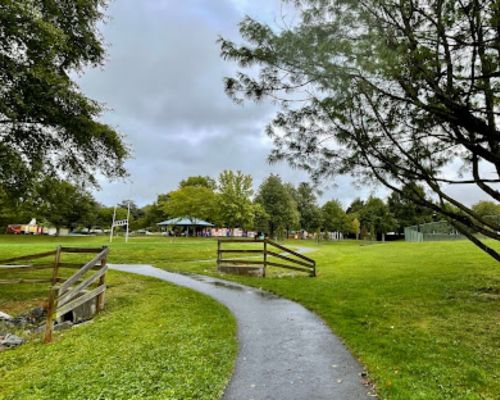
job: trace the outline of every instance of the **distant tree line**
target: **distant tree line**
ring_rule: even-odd
[[[345,208],[338,199],[331,199],[320,205],[318,199],[320,193],[312,184],[305,182],[294,185],[283,181],[278,175],[271,175],[264,180],[255,193],[252,176],[236,171],[225,170],[216,179],[206,176],[192,176],[181,181],[175,190],[159,195],[153,203],[138,207],[133,201],[123,200],[117,207],[117,219],[125,219],[130,201],[130,230],[146,229],[153,231],[157,230],[157,223],[169,218],[181,217],[206,220],[220,227],[264,232],[272,237],[284,237],[293,232],[301,234],[308,233],[320,237],[328,232],[339,232],[345,237],[383,240],[388,232],[403,233],[404,227],[434,221],[437,217],[430,210],[408,200],[398,192],[394,192],[385,200],[372,196],[364,200],[358,198]],[[4,228],[11,223],[26,223],[32,218],[37,218],[38,222],[53,226],[58,229],[67,228],[73,231],[90,231],[94,229],[109,229],[115,207],[99,204],[85,188],[56,178],[47,178],[22,198],[15,199],[0,192],[0,226]],[[500,220],[500,205],[494,202],[482,201],[471,207],[485,219]],[[422,196],[426,196],[423,188],[415,183],[403,190],[420,192]]]

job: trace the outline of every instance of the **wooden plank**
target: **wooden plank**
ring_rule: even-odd
[[[108,269],[107,265],[90,277],[86,279],[79,284],[73,288],[65,292],[64,294],[60,295],[58,303],[61,306],[65,304],[71,300],[87,287],[94,283],[106,273]]]
[[[260,239],[257,240],[250,238],[246,239],[220,239],[218,240],[222,243],[262,243],[265,241]]]
[[[217,267],[219,266],[219,262],[221,258],[221,252],[220,254],[221,248],[221,242],[219,239],[217,242]]]
[[[263,244],[263,264],[262,277],[266,278],[266,271],[268,259],[267,261],[268,250],[267,247],[267,243],[264,239]]]
[[[259,265],[263,264],[263,261],[261,260],[248,260],[241,258],[243,259],[220,259],[219,262],[221,263],[228,264],[226,263],[241,264],[254,264]]]
[[[57,283],[59,270],[59,266],[61,258],[61,246],[58,246],[56,250],[56,252],[54,262],[52,277],[52,284],[54,285]]]
[[[61,250],[62,252],[69,253],[99,253],[104,249],[100,248],[92,248],[74,247],[62,247]]]
[[[247,250],[229,249],[227,250],[221,250],[218,252],[223,253],[253,253],[262,254],[263,252],[263,250],[249,250],[251,249]]]
[[[308,268],[303,267],[293,266],[286,264],[279,263],[267,261],[267,265],[289,269],[306,272],[310,272],[309,273],[313,272],[313,270]]]
[[[61,285],[60,293],[63,293],[79,279],[99,261],[108,254],[109,250],[108,248],[104,248],[100,253],[96,255],[93,259],[84,265],[81,269],[76,272],[67,280]]]
[[[45,278],[36,278],[38,279],[32,278],[21,278],[17,279],[8,279],[0,280],[0,284],[23,284],[27,283],[31,284],[32,283],[51,283],[53,279]]]
[[[47,269],[51,269],[53,268],[53,264],[25,264],[27,265],[0,266],[0,272],[20,272],[36,270]]]
[[[96,313],[98,313],[104,310],[105,300],[105,290],[96,297]],[[107,270],[108,266],[107,265],[107,257],[103,257],[105,258],[101,259],[101,264],[102,270]],[[102,274],[99,280],[99,284],[100,286],[105,285],[106,274]]]
[[[314,263],[314,260],[310,258],[292,250],[271,240],[267,240],[267,242],[271,245],[291,254],[304,260]]]
[[[313,268],[315,264],[311,263],[307,263],[303,261],[294,259],[286,256],[282,254],[277,253],[270,251],[268,251],[267,254],[278,258],[283,259],[290,262],[299,264],[309,268]]]
[[[94,298],[101,293],[106,289],[106,284],[99,286],[91,291],[71,301],[62,306],[57,308],[55,315],[55,318],[59,318],[70,311],[86,302]]]
[[[47,312],[46,325],[44,339],[44,343],[49,343],[52,341],[54,324],[55,313],[57,306],[57,296],[58,288],[59,287],[55,286],[51,288],[49,293],[48,306]]]
[[[78,269],[82,268],[82,263],[60,263],[59,266],[60,270],[61,268],[72,269]],[[96,263],[91,269],[100,269],[100,264]]]
[[[9,264],[13,262],[27,260],[34,259],[51,256],[56,254],[56,250],[51,250],[53,251],[39,253],[28,255],[20,256],[7,259],[0,260],[0,264]]]

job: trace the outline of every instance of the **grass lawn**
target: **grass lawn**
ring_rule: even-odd
[[[309,254],[318,262],[319,277],[315,278],[289,278],[273,279],[237,278],[240,282],[258,286],[301,303],[321,316],[364,364],[375,384],[382,399],[497,399],[500,391],[500,272],[498,264],[466,241],[459,242],[407,243],[402,242],[361,246],[354,242],[348,242],[320,245],[317,252]]]
[[[91,322],[56,334],[54,343],[47,345],[40,344],[41,335],[31,342],[18,348],[0,353],[0,399],[219,399],[230,376],[237,350],[235,322],[226,308],[206,296],[153,279],[111,271],[108,275],[108,285],[106,310]],[[0,286],[0,310],[17,313],[29,306],[36,305],[47,296],[47,287],[43,284],[32,285]],[[13,238],[1,237],[0,242],[0,257],[30,253],[53,247],[55,242],[49,238]],[[75,242],[69,238],[63,240],[65,244],[89,245],[89,240]]]
[[[301,277],[249,278],[230,276],[226,278],[266,289],[301,303],[321,316],[364,364],[382,399],[497,399],[500,392],[500,274],[498,264],[466,241],[423,243],[398,243],[369,244],[348,241],[337,243],[290,242],[290,244],[315,247],[316,251],[309,255],[317,260],[319,274],[317,278]],[[206,239],[191,239],[148,237],[132,239],[126,246],[120,238],[111,245],[110,261],[149,263],[165,269],[215,274],[216,241]],[[62,240],[54,238],[23,238],[1,237],[0,242],[0,257],[6,248],[12,253],[20,253],[53,247]],[[64,238],[64,243],[71,242],[75,245],[105,244],[105,238]],[[13,358],[22,349],[9,352]],[[212,313],[204,313],[205,318],[210,318]],[[5,356],[1,354],[0,366]],[[112,312],[111,303],[107,312]]]

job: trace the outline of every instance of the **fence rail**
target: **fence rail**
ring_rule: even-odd
[[[53,251],[14,257],[8,259],[0,260],[0,272],[22,272],[46,269],[52,269],[51,278],[28,278],[20,277],[0,280],[0,284],[51,283],[49,292],[46,325],[45,329],[44,342],[48,343],[52,341],[55,320],[61,317],[95,298],[96,300],[95,309],[96,313],[102,311],[104,307],[106,286],[105,277],[108,270],[107,259],[109,252],[108,247],[96,248],[86,248],[64,247],[59,246]],[[70,263],[61,262],[62,253],[92,253],[96,254],[92,259],[84,264]],[[54,255],[54,261],[50,263],[28,264],[20,265],[11,263],[23,261],[37,260]],[[59,274],[61,268],[79,269],[68,278],[61,278]],[[94,272],[91,276],[83,278],[90,271]]]
[[[262,276],[265,277],[268,267],[276,267],[309,273],[310,276],[316,276],[316,262],[312,259],[285,246],[268,239],[259,240],[243,239],[219,239],[217,251],[217,266],[218,270],[227,270],[227,268],[242,269],[255,269],[260,267]],[[243,249],[245,248],[231,249],[223,248],[224,245],[230,243],[262,245],[261,249]],[[232,258],[224,258],[224,255],[230,255]],[[238,254],[242,254],[242,257],[234,257]]]

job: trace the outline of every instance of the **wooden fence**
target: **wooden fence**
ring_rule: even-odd
[[[23,272],[45,269],[52,269],[51,278],[24,278],[4,279],[0,280],[0,284],[45,283],[51,283],[49,294],[44,342],[49,343],[52,339],[55,320],[85,303],[95,298],[96,313],[102,311],[104,306],[106,284],[105,283],[105,276],[108,269],[107,258],[109,251],[108,247],[96,248],[86,248],[64,247],[59,246],[55,250],[46,252],[16,257],[8,259],[0,260],[0,272]],[[63,253],[91,253],[96,254],[91,260],[84,264],[68,263],[61,262]],[[72,275],[66,279],[59,276],[60,268],[72,268],[78,270]],[[54,256],[53,262],[46,262],[26,264],[11,264],[16,263],[42,259],[50,256]],[[85,274],[91,270],[94,270],[92,275],[83,279]],[[96,286],[89,289],[92,285]]]
[[[218,270],[224,270],[228,267],[236,269],[239,268],[260,268],[262,272],[262,277],[266,276],[267,266],[276,267],[294,270],[309,273],[310,276],[316,276],[316,261],[287,247],[268,239],[261,240],[241,239],[218,239],[217,262],[217,266]],[[229,243],[238,243],[243,245],[258,244],[260,248],[256,249],[233,248],[229,249],[223,246]],[[226,254],[243,255],[242,257],[224,258]]]

